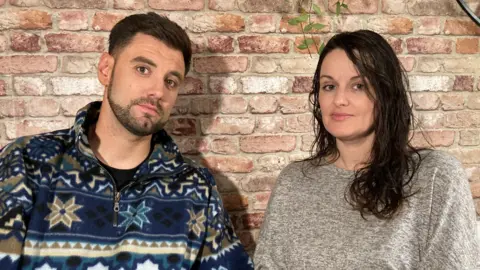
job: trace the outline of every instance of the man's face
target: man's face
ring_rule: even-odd
[[[177,97],[179,88],[184,80],[184,73],[185,69],[183,56],[181,52],[170,48],[162,42],[151,36],[143,34],[137,34],[126,47],[120,50],[115,56],[115,62],[107,93],[108,102],[113,113],[121,124],[132,134],[138,136],[146,136],[157,132],[163,128],[168,119]]]

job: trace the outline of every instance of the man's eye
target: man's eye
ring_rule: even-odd
[[[149,70],[148,68],[143,66],[140,66],[135,69],[140,73],[140,74],[145,75],[149,74]]]
[[[168,86],[171,88],[176,88],[177,84],[176,81],[169,79],[166,80]]]

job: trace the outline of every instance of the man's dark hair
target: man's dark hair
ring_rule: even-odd
[[[187,34],[179,25],[165,17],[152,12],[144,14],[136,14],[126,17],[118,22],[111,31],[109,38],[109,54],[113,56],[128,45],[136,34],[141,33],[151,36],[161,41],[171,48],[181,51],[183,55],[185,67],[185,75],[187,74],[190,68],[191,58],[192,55],[191,42]]]
[[[409,134],[413,126],[413,113],[408,101],[408,78],[394,51],[386,40],[377,33],[366,30],[340,33],[331,38],[321,53],[313,81],[313,88],[309,98],[313,106],[315,138],[312,148],[312,157],[306,159],[320,166],[325,157],[340,158],[336,143],[336,138],[327,131],[323,123],[319,102],[320,85],[319,80],[322,63],[327,55],[333,51],[339,49],[344,51],[352,62],[365,82],[369,80],[372,89],[367,92],[374,103],[374,118],[373,129],[375,136],[370,158],[365,167],[355,172],[355,176],[345,194],[346,199],[363,215],[370,213],[381,219],[391,219],[409,196],[414,194],[407,192],[421,161],[420,150],[412,146],[410,142],[411,138]]]

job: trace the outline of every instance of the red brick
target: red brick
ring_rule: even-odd
[[[6,0],[0,0],[0,6],[3,6],[5,4]]]
[[[165,128],[169,133],[170,134],[177,136],[193,136],[197,134],[197,124],[195,119],[193,118],[172,118],[167,123],[165,127]]]
[[[245,22],[243,17],[238,15],[230,14],[205,14],[204,13],[200,14],[194,15],[192,23],[189,29],[193,32],[242,32],[245,28]]]
[[[442,105],[442,109],[446,111],[449,110],[460,110],[464,108],[465,99],[463,95],[458,93],[447,93],[449,94],[444,94],[440,96],[441,101]]]
[[[232,37],[228,36],[212,36],[208,37],[208,49],[210,52],[217,53],[229,53],[234,51],[234,48],[233,43],[234,39]]]
[[[417,147],[428,147],[432,146],[437,147],[445,147],[450,146],[454,143],[455,135],[455,131],[423,131],[424,136],[421,132],[415,132],[412,140],[412,144]]]
[[[44,95],[47,91],[47,87],[46,83],[41,79],[43,78],[35,77],[15,77],[13,83],[13,88],[15,89],[15,93],[20,96],[37,96]]]
[[[445,21],[444,32],[445,34],[450,35],[480,35],[480,27],[477,26],[474,22],[470,20],[458,19],[448,19]]]
[[[288,53],[289,51],[290,39],[281,37],[257,36],[242,36],[238,38],[239,48],[242,53]]]
[[[378,33],[387,34],[407,34],[412,33],[413,29],[413,21],[408,18],[404,17],[371,17],[367,21],[368,28]]]
[[[195,98],[194,102],[191,103],[191,108],[190,113],[194,115],[205,114],[215,114],[219,112],[220,110],[220,101],[218,97],[197,97],[199,98]]]
[[[178,115],[184,115],[189,113],[190,107],[190,98],[186,96],[179,96],[176,101],[174,106],[171,112],[171,116]]]
[[[5,10],[2,12],[0,12],[0,18],[3,18],[0,22],[0,30],[11,29],[26,29],[30,30],[37,29],[48,29],[52,28],[52,16],[48,12],[28,9],[29,10]]]
[[[407,44],[407,49],[409,53],[414,54],[420,53],[421,54],[450,54],[452,51],[452,46],[453,42],[451,40],[440,38],[427,38],[422,37],[418,38],[408,38],[406,42]]]
[[[459,145],[466,146],[475,146],[480,144],[480,131],[478,130],[463,130],[461,131],[460,132],[460,138]]]
[[[255,124],[254,119],[249,117],[215,117],[213,118],[201,118],[201,128],[203,134],[228,134],[232,135],[241,134],[252,134]]]
[[[36,7],[44,5],[42,0],[11,0],[9,1],[10,5],[20,7]],[[7,1],[5,0],[0,0],[0,6],[4,4]]]
[[[474,92],[476,93],[472,93],[466,97],[467,102],[466,105],[468,109],[476,110],[480,110],[480,93],[478,92]]]
[[[212,76],[209,80],[209,88],[211,93],[214,94],[233,94],[237,92],[237,85],[235,79],[231,77],[216,77]]]
[[[283,73],[306,74],[313,74],[315,71],[317,65],[317,61],[313,61],[309,57],[305,57],[301,56],[303,57],[286,58],[282,58],[278,60],[279,69]]]
[[[310,151],[313,143],[314,141],[314,136],[312,135],[303,135],[302,137],[302,141],[301,150],[304,151]]]
[[[248,201],[248,197],[243,195],[237,194],[222,194],[222,198],[223,204],[225,208],[227,211],[244,210],[248,208],[249,203]]]
[[[286,122],[284,130],[287,132],[298,133],[312,132],[313,130],[312,121],[312,117],[309,113],[308,115],[304,115],[292,116],[286,117]]]
[[[62,60],[62,73],[79,74],[92,73],[97,71],[96,68],[96,64],[99,58],[95,57],[90,57],[74,56],[70,55],[68,56],[64,56]]]
[[[175,142],[178,146],[180,152],[183,154],[195,155],[208,152],[208,148],[207,143],[204,139],[200,138],[184,137],[176,137],[178,138],[174,138]]]
[[[208,4],[209,9],[219,11],[230,11],[236,9],[236,1],[228,0],[209,0],[209,6]]]
[[[103,12],[96,12],[93,18],[92,28],[96,31],[110,31],[117,22],[126,17],[126,15],[124,14],[115,13]]]
[[[246,99],[244,97],[240,96],[226,96],[221,98],[221,102],[220,109],[221,113],[226,114],[239,114],[244,113],[247,111],[248,107],[248,103]]]
[[[398,57],[398,58],[402,65],[405,70],[405,71],[409,72],[413,70],[414,67],[416,62],[415,58],[410,56],[405,56],[407,57]]]
[[[293,9],[292,3],[290,1],[280,0],[271,0],[267,1],[263,0],[239,0],[237,1],[239,9],[243,12],[262,13],[272,12],[277,13],[290,13]]]
[[[222,172],[243,173],[247,173],[253,171],[253,163],[251,159],[246,157],[234,156],[206,156],[203,162],[204,165],[214,172]]]
[[[49,98],[44,98],[40,99],[38,98],[34,98],[29,101],[27,106],[28,110],[28,115],[32,117],[50,117],[59,115],[60,111],[60,105],[55,99]]]
[[[193,95],[204,94],[204,83],[201,79],[192,77],[186,77],[186,78],[182,87],[179,92],[180,95]]]
[[[425,17],[427,18],[423,18],[419,19],[416,26],[417,30],[417,34],[426,35],[433,35],[440,34],[441,26],[441,19],[438,17]]]
[[[281,18],[281,19],[279,28],[281,33],[302,33],[302,28],[304,28],[307,24],[308,23],[304,23],[295,25],[290,25],[288,22],[289,20],[298,17],[294,15],[286,15]],[[319,18],[314,16],[311,16],[311,22],[314,23],[319,23],[324,25],[326,26],[321,29],[313,29],[310,31],[307,32],[309,33],[328,33],[331,29],[330,22],[331,22],[330,18],[324,17]]]
[[[47,47],[49,52],[103,52],[105,48],[104,46],[105,38],[101,36],[97,36],[86,34],[77,34],[63,33],[61,34],[46,34],[45,37]]]
[[[104,9],[106,6],[107,0],[67,0],[69,1],[63,0],[44,0],[44,3],[47,7],[51,8],[66,9],[70,8],[77,9]]]
[[[284,156],[280,155],[276,153],[277,154],[265,155],[264,155],[260,157],[256,160],[256,166],[257,170],[264,172],[268,172],[275,173],[274,171],[278,172],[284,168],[288,163],[288,159]]]
[[[272,73],[276,71],[278,67],[276,60],[271,58],[272,57],[260,56],[256,56],[252,57],[252,64],[251,69],[250,69],[252,73],[262,73],[260,74],[267,73]]]
[[[294,79],[292,90],[293,93],[310,93],[312,90],[313,81],[313,77],[308,77],[296,76]]]
[[[296,137],[292,136],[251,136],[247,137],[240,137],[240,150],[247,153],[259,153],[282,152],[290,152],[294,150],[296,146]]]
[[[460,111],[458,112],[445,114],[445,119],[444,126],[448,128],[471,128],[480,127],[480,112]]]
[[[8,139],[12,139],[24,136],[26,136],[62,129],[68,128],[71,124],[66,120],[25,120],[21,121],[15,121],[12,123],[8,123],[7,128],[7,135]]]
[[[474,54],[479,52],[479,39],[477,38],[458,38],[456,44],[456,52],[462,54]]]
[[[404,0],[382,0],[382,12],[388,14],[402,14],[406,12],[406,1]]]
[[[241,182],[242,189],[248,192],[269,191],[271,191],[275,185],[277,178],[277,174],[265,173],[256,173],[248,175],[245,179],[244,177]]]
[[[7,117],[21,117],[25,116],[25,109],[26,111],[25,101],[22,99],[0,99],[0,118]]]
[[[260,33],[266,33],[275,32],[276,28],[276,24],[274,15],[266,15],[262,14],[260,15],[254,15],[250,16],[248,24],[249,26],[250,32],[255,33],[253,32]]]
[[[457,149],[449,151],[452,154],[456,157],[464,164],[480,164],[480,148],[476,147],[474,148],[469,148]]]
[[[267,95],[256,95],[250,99],[249,105],[251,109],[251,113],[273,113],[276,111],[278,104],[277,100],[275,96]]]
[[[35,73],[54,72],[57,68],[57,56],[19,55],[15,55],[11,56],[0,56],[0,74],[16,74]]]
[[[270,198],[271,192],[261,192],[255,194],[255,198],[254,209],[257,210],[264,210],[266,209]]]
[[[8,40],[7,36],[6,36],[2,34],[1,36],[0,34],[0,52],[3,52],[7,50],[8,46]]]
[[[302,36],[295,38],[294,48],[295,52],[300,53],[306,54],[315,55],[318,53],[320,46],[321,48],[322,40],[319,38],[321,37],[306,37],[309,39],[313,39],[314,43],[310,44],[307,49],[299,49],[298,46],[304,43],[305,38]]]
[[[70,96],[72,97],[67,97],[60,99],[59,103],[61,104],[61,108],[64,116],[75,116],[79,110],[91,102],[101,100],[101,97],[93,96]]]
[[[378,10],[378,2],[380,1],[372,0],[364,0],[360,1],[356,0],[345,0],[341,2],[343,2],[348,5],[348,9],[341,9],[341,13],[344,14],[376,14]],[[329,0],[328,3],[329,10],[332,12],[336,12],[336,6],[337,0]]]
[[[240,79],[242,86],[242,92],[245,93],[251,94],[266,93],[270,94],[275,93],[287,93],[289,89],[289,81],[287,77],[269,77],[251,76],[247,76],[249,77],[244,77]]]
[[[283,131],[284,127],[284,119],[280,116],[269,116],[259,117],[258,115],[256,120],[255,127],[255,133],[266,133],[277,134]]]
[[[54,95],[101,95],[104,93],[105,87],[99,83],[98,79],[94,77],[54,77],[50,78],[50,82],[52,86],[52,91]]]
[[[240,241],[244,247],[247,252],[255,250],[256,244],[251,231],[239,231],[241,232],[236,232],[237,236],[239,237]]]
[[[415,110],[435,110],[439,107],[440,103],[440,99],[437,93],[412,93],[412,99]]]
[[[242,219],[243,225],[245,229],[256,229],[261,228],[264,218],[264,214],[262,213],[247,213],[243,215],[242,214]]]
[[[473,182],[475,183],[470,183],[470,186],[473,198],[480,198],[480,182]]]
[[[144,2],[144,0],[114,0],[114,8],[117,9],[136,10],[142,9],[145,7]]]
[[[219,192],[223,193],[232,192],[237,192],[241,189],[240,186],[239,181],[238,179],[243,177],[243,174],[227,173],[213,173],[214,178],[218,188]]]
[[[436,16],[465,15],[459,6],[455,1],[445,0],[408,0],[407,3],[409,13],[413,15]]]
[[[11,49],[14,51],[23,51],[32,52],[39,51],[41,48],[39,42],[40,37],[38,35],[30,33],[22,32],[13,32],[11,36]]]
[[[209,56],[207,57],[195,57],[193,61],[194,70],[199,73],[224,73],[241,72],[245,72],[248,66],[248,58],[245,56]]]
[[[6,90],[7,86],[5,81],[4,80],[0,80],[0,96],[5,96],[6,94]]]
[[[403,46],[402,48],[403,41],[402,39],[394,37],[387,37],[386,39],[387,41],[390,45],[396,54],[401,54],[403,51]]]
[[[213,137],[210,142],[209,146],[209,150],[214,153],[219,154],[230,154],[230,155],[238,153],[238,141],[236,138],[228,137]]]
[[[202,10],[204,7],[204,1],[202,0],[148,0],[148,3],[150,7],[154,9],[167,10]]]
[[[480,167],[473,165],[471,166],[468,165],[464,166],[466,170],[469,177],[469,181],[474,182],[480,182]]]
[[[88,16],[86,12],[84,11],[63,11],[65,12],[60,12],[58,25],[60,30],[69,30],[71,31],[84,30],[88,29]]]
[[[190,35],[190,39],[192,44],[192,53],[196,54],[199,53],[205,52],[207,49],[207,44],[206,44],[204,36],[200,36]]]
[[[308,95],[302,95],[300,96],[283,96],[278,99],[280,110],[282,113],[286,114],[299,113],[303,113],[307,111],[308,109],[309,104],[308,99]]]
[[[456,76],[455,77],[455,82],[454,80],[453,90],[456,91],[473,91],[474,83],[474,76],[458,75]]]
[[[418,120],[418,126],[424,129],[438,129],[444,127],[445,117],[444,113],[440,112],[414,112]]]

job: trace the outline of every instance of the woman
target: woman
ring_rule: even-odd
[[[444,152],[413,148],[409,142],[409,132],[412,127],[412,112],[407,95],[407,78],[393,50],[381,36],[373,32],[364,30],[338,34],[329,41],[320,56],[313,82],[313,90],[310,96],[313,105],[315,138],[312,158],[288,165],[280,175],[270,200],[254,259],[257,269],[473,269],[480,255],[476,238],[476,217],[467,178],[460,162]]]

